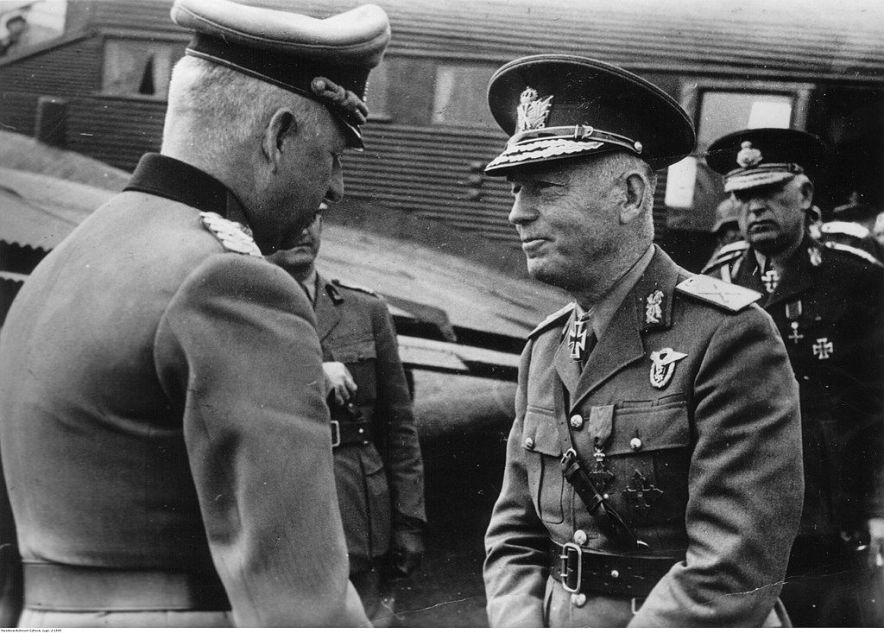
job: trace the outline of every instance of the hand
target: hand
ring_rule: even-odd
[[[417,552],[400,549],[395,549],[392,553],[390,575],[393,579],[410,577],[419,567],[421,563],[423,554],[422,552]]]
[[[340,362],[323,362],[323,369],[326,380],[327,386],[326,392],[334,392],[335,396],[335,400],[337,404],[343,406],[354,396],[357,390],[357,386],[346,366]]]
[[[884,567],[884,518],[874,517],[869,519],[867,524],[869,535],[868,560],[869,567],[873,569]]]
[[[423,536],[420,532],[407,529],[401,529],[393,531],[393,545],[389,560],[390,578],[406,578],[412,575],[420,565],[424,550]]]

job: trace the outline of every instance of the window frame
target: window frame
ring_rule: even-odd
[[[810,101],[814,85],[809,83],[759,80],[749,81],[737,79],[714,79],[700,78],[681,81],[679,102],[691,118],[697,131],[698,141],[700,137],[702,121],[700,120],[704,94],[708,92],[732,92],[750,94],[767,94],[781,96],[792,96],[793,100],[790,127],[803,130],[806,126]],[[707,148],[698,146],[695,155],[701,155]],[[742,128],[737,128],[731,131],[737,131]]]
[[[182,54],[186,45],[186,41],[179,38],[170,37],[166,34],[154,34],[150,32],[139,33],[121,32],[110,32],[103,34],[101,48],[101,59],[99,96],[106,97],[164,103],[168,101],[168,87],[172,69],[180,57],[175,55],[175,48],[180,46]],[[161,94],[121,93],[112,92],[107,89],[108,57],[108,46],[112,43],[125,43],[157,45],[170,49],[168,64],[168,77],[165,88]]]

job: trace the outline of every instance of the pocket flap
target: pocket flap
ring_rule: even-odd
[[[689,419],[687,405],[683,402],[656,405],[643,409],[633,409],[615,412],[614,429],[611,442],[604,452],[609,456],[688,447],[691,441]]]
[[[376,359],[375,342],[371,339],[365,340],[353,341],[334,349],[333,354],[335,360],[344,363],[357,362],[370,359]]]
[[[561,456],[562,452],[559,437],[556,428],[556,419],[553,413],[531,409],[526,412],[523,427],[522,445],[526,450],[556,457]]]

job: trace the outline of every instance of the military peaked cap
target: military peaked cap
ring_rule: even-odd
[[[368,111],[364,101],[369,71],[379,64],[391,36],[387,14],[379,6],[367,4],[326,19],[318,19],[282,10],[242,4],[228,0],[175,0],[170,14],[176,24],[196,31],[186,53],[236,70],[322,103],[345,126],[351,147],[363,147],[360,126],[365,123]]]
[[[709,146],[706,156],[707,164],[715,171],[725,176],[725,192],[739,191],[784,182],[801,173],[812,175],[821,168],[827,149],[822,140],[816,136],[799,130],[779,128],[758,128],[739,131],[720,137]]]
[[[640,157],[656,169],[676,162],[694,150],[695,132],[690,119],[677,102],[658,87],[633,74],[613,65],[574,55],[545,54],[520,58],[501,67],[491,78],[488,90],[488,100],[492,114],[502,129],[511,136],[504,151],[486,167],[486,173],[497,176],[514,167],[616,150],[625,150]]]

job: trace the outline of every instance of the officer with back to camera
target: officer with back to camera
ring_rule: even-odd
[[[365,121],[364,91],[369,69],[378,63],[391,33],[385,13],[372,4],[324,20],[219,0],[176,0],[172,20],[196,34],[172,74],[161,153],[144,155],[125,190],[91,215],[34,270],[11,308],[0,339],[0,448],[24,565],[24,608],[21,627],[357,626],[369,624],[348,575],[345,541],[334,489],[328,412],[322,391],[321,353],[312,308],[298,283],[261,256],[293,245],[323,199],[337,201],[343,194],[340,154],[348,147],[361,147],[360,125]]]
[[[303,286],[314,307],[321,347],[330,410],[336,486],[347,544],[351,581],[358,592],[368,615],[376,626],[392,626],[395,612],[395,580],[410,577],[419,565],[424,551],[423,536],[426,520],[424,505],[423,466],[407,381],[399,356],[395,330],[385,302],[369,290],[336,280],[328,280],[318,273],[315,263],[322,240],[324,204],[293,247],[275,252],[268,259],[285,270]]]
[[[833,242],[820,244],[806,230],[813,213],[813,177],[824,165],[827,149],[819,137],[797,130],[768,128],[738,131],[711,143],[706,160],[712,168],[725,176],[725,188],[740,204],[740,224],[747,241],[741,249],[723,253],[704,272],[762,292],[761,304],[774,320],[786,346],[800,390],[804,461],[805,495],[800,529],[791,557],[783,599],[795,625],[830,626],[882,625],[878,613],[881,597],[867,594],[867,585],[880,565],[884,540],[884,454],[881,449],[884,391],[884,268],[867,252]]]
[[[685,112],[659,88],[620,68],[579,56],[542,55],[513,60],[493,74],[488,98],[494,117],[511,138],[504,152],[486,167],[488,174],[507,176],[515,199],[508,219],[516,226],[531,276],[570,291],[575,302],[550,316],[531,333],[521,359],[514,423],[508,441],[503,485],[486,534],[485,582],[492,626],[756,626],[781,624],[785,619],[777,599],[799,518],[802,493],[801,452],[797,389],[784,347],[769,316],[753,304],[759,293],[684,271],[653,243],[652,210],[657,169],[677,161],[694,150],[694,130]]]

